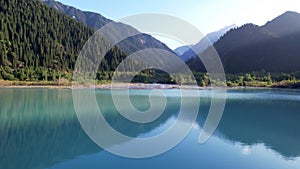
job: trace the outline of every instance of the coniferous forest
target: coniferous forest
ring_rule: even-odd
[[[93,31],[84,25],[77,22],[36,1],[14,0],[1,0],[0,9],[1,22],[0,27],[0,35],[1,43],[0,47],[1,51],[1,65],[0,70],[1,74],[1,78],[9,80],[16,80],[14,79],[35,81],[36,80],[55,80],[60,76],[70,76],[69,74],[73,67],[76,59],[76,56],[84,44],[88,37],[92,35]]]
[[[36,0],[0,0],[0,49],[1,53],[0,64],[0,79],[10,80],[31,81],[55,81],[59,78],[64,78],[71,80],[72,73],[78,54],[89,37],[93,35],[94,31],[83,24],[60,13]],[[108,71],[113,69],[110,65],[117,65],[126,56],[119,49],[113,48],[106,56],[107,59],[101,64],[99,71]]]
[[[64,79],[69,82],[72,80],[72,76],[76,60],[80,51],[86,42],[93,34],[95,30],[76,20],[48,6],[37,0],[0,0],[0,79],[9,81],[28,82],[56,82],[60,79]],[[253,86],[300,87],[299,82],[300,76],[298,71],[287,72],[263,70],[264,65],[262,65],[260,70],[239,71],[238,64],[232,64],[235,66],[225,66],[226,69],[235,68],[235,71],[227,75],[227,84],[221,85],[234,86]],[[115,69],[127,55],[118,46],[114,47],[106,54],[105,59],[101,64],[96,77],[99,82],[106,82],[110,80]],[[180,84],[190,84],[192,77],[173,77],[160,71],[151,70],[147,70],[137,75],[133,82],[156,83],[175,83],[180,81]],[[209,75],[202,71],[196,70],[202,67],[196,62],[191,60],[186,63],[193,68],[195,77],[199,86],[207,86],[211,84],[209,80]],[[232,30],[215,44],[219,44],[226,39],[230,39],[231,35],[244,27],[237,30]],[[161,46],[166,47],[156,42],[157,46]],[[104,44],[103,48],[108,48]],[[132,44],[133,38],[129,44]],[[298,64],[294,61],[293,64]]]

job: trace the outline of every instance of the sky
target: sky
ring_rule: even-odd
[[[105,17],[113,20],[117,20],[132,15],[146,13],[159,13],[171,15],[182,19],[197,27],[203,34],[207,34],[233,24],[240,26],[247,23],[253,23],[259,25],[263,25],[268,21],[273,19],[286,11],[293,11],[300,12],[300,0],[57,0],[63,3],[80,9],[86,11],[90,11],[99,13]],[[166,43],[172,48],[174,48],[181,45],[169,39],[159,37],[158,38]]]

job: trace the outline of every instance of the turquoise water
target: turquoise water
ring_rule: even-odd
[[[200,91],[201,99],[201,104],[198,117],[191,132],[181,143],[171,150],[159,156],[142,159],[132,159],[115,156],[98,147],[85,133],[80,125],[73,107],[72,91],[61,89],[0,89],[0,169],[31,169],[48,168],[55,169],[120,168],[137,169],[168,168],[177,169],[181,168],[212,169],[300,169],[300,90],[270,90],[266,89],[228,90],[225,111],[219,126],[213,136],[204,145],[198,142],[200,132],[206,118],[210,103],[210,91],[206,90]],[[163,132],[175,122],[180,106],[180,97],[177,90],[164,90],[168,102],[164,114],[152,123],[142,124],[133,123],[126,120],[118,113],[113,105],[110,92],[106,90],[97,90],[96,94],[100,107],[110,125],[120,132],[130,136],[139,137],[145,137],[154,136]],[[151,91],[143,90],[131,90],[131,100],[138,110],[147,110],[150,106],[147,95]]]

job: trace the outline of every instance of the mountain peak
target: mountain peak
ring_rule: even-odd
[[[227,26],[219,30],[208,34],[207,36],[208,38],[211,42],[212,43],[213,43],[217,42],[220,38],[221,37],[225,34],[232,29],[236,28],[238,26],[235,24],[231,24],[233,25]]]
[[[286,12],[272,20],[266,23],[266,24],[262,27],[270,31],[279,36],[283,36],[291,34],[296,33],[300,30],[300,13],[299,13],[292,11],[288,11]]]
[[[134,34],[138,34],[138,35],[131,37],[126,40],[117,45],[124,50],[122,51],[129,55],[130,54],[137,51],[147,48],[156,48],[163,49],[170,52],[174,52],[172,50],[168,48],[165,44],[161,42],[149,35],[138,32],[136,29],[128,25],[110,20],[100,14],[92,12],[84,11],[81,10],[71,6],[66,5],[60,2],[53,0],[43,0],[42,2],[47,5],[70,17],[71,18],[75,19],[80,22],[95,30],[97,30],[101,28],[105,25],[109,23],[112,23],[111,27],[111,32],[120,33],[126,33],[131,32]]]
[[[299,15],[299,13],[294,11],[287,11],[283,14],[281,15]]]

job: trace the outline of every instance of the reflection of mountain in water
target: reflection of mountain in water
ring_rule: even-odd
[[[96,144],[92,142],[82,129],[78,121],[73,107],[71,91],[65,90],[29,89],[0,89],[0,164],[0,168],[10,169],[21,168],[25,169],[38,168],[43,168],[68,159],[72,159],[81,155],[96,153],[102,150]],[[120,116],[115,114],[114,110],[106,111],[110,123],[128,135],[135,136],[149,132],[158,126],[165,123],[168,118],[176,113],[176,106],[164,113],[164,115],[151,124],[140,125],[133,127],[132,124],[126,124]],[[110,100],[102,98],[109,97],[106,95],[101,95],[102,100]],[[18,102],[13,100],[18,97]],[[103,104],[109,106],[113,106],[110,104]]]
[[[68,159],[72,159],[82,155],[97,153],[101,151],[99,147],[89,139],[82,129],[76,117],[72,103],[72,98],[71,91],[67,90],[25,89],[0,89],[0,168],[10,169],[13,168],[43,168]],[[300,123],[298,122],[300,118],[299,110],[300,106],[299,101],[285,100],[277,100],[265,98],[257,99],[245,98],[233,99],[227,99],[227,105],[216,135],[223,139],[239,142],[249,145],[253,145],[257,143],[262,143],[284,156],[288,158],[300,156],[300,148],[299,144],[300,138]],[[110,99],[110,94],[106,92],[101,92],[97,97],[101,104],[107,120],[114,128],[127,135],[134,136],[139,136],[144,133],[148,133],[166,123],[168,119],[177,115],[180,99],[176,98],[169,98],[167,109],[163,115],[152,123],[146,124],[141,124],[131,123],[119,115],[113,107]],[[209,99],[203,98],[197,122],[201,127],[203,124],[210,105]],[[133,102],[141,104],[134,104],[141,110],[145,110],[149,105],[147,96],[132,96]],[[228,96],[234,95],[234,91],[230,91]],[[245,96],[246,92],[237,91]]]
[[[300,105],[298,100],[294,100],[292,99],[298,97],[296,91],[288,91],[284,93],[274,90],[269,91],[265,90],[247,90],[243,91],[229,91],[225,111],[216,133],[222,138],[230,140],[233,142],[240,142],[247,145],[254,145],[260,143],[264,143],[269,148],[276,151],[286,158],[291,158],[300,156],[300,147],[299,143],[300,139],[300,122],[299,124],[300,116]],[[230,97],[236,93],[242,93],[242,98],[232,98]],[[198,119],[198,122],[202,127],[204,118],[202,114]],[[201,108],[207,109],[202,112],[207,112],[208,108],[207,105]],[[275,94],[277,98],[269,97]],[[253,98],[249,98],[253,95]]]
[[[73,158],[84,153],[93,153],[101,150],[89,140],[79,125],[73,112],[71,95],[69,91],[47,90],[15,89],[1,89],[0,92],[0,122],[1,126],[0,131],[0,168],[12,169],[19,168],[29,169],[34,168],[43,168],[50,165],[68,158]]]

